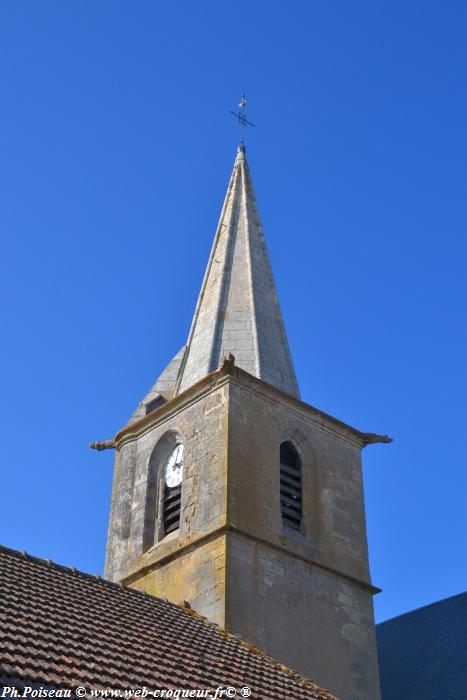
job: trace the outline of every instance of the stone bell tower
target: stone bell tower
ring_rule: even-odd
[[[372,599],[374,592],[369,573],[360,452],[369,443],[390,441],[384,437],[359,431],[301,401],[243,146],[238,151],[187,343],[177,353],[122,430],[109,443],[96,443],[96,448],[115,447],[116,458],[106,560],[106,577],[176,602],[187,600],[196,611],[236,634],[346,700],[379,700],[379,687]]]

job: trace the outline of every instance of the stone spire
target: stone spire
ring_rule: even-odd
[[[169,400],[221,366],[224,356],[232,353],[238,366],[298,399],[299,392],[263,234],[256,205],[251,178],[245,155],[245,146],[239,145],[237,154],[186,346],[182,347],[167,366],[131,416],[130,423],[142,417],[162,402]]]
[[[238,366],[293,396],[299,397],[299,392],[258,212],[243,144],[238,147],[237,154],[194,316],[183,360],[179,369],[175,393],[180,393],[220,366],[224,355],[232,353]]]

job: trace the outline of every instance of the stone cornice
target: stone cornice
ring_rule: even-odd
[[[104,449],[110,447],[119,448],[128,441],[134,440],[161,423],[169,419],[172,415],[229,382],[233,381],[243,388],[272,402],[286,404],[291,409],[314,423],[321,429],[348,442],[361,449],[369,444],[393,442],[391,438],[385,435],[363,432],[296,398],[291,396],[262,380],[237,367],[234,363],[234,358],[231,356],[225,359],[221,367],[208,375],[185,391],[145,416],[124,426],[116,435],[113,441],[98,442],[91,445],[97,449]]]

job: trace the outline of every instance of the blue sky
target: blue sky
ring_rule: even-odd
[[[114,453],[89,451],[88,442],[112,437],[186,338],[238,141],[238,128],[229,113],[245,90],[254,127],[248,134],[248,156],[302,394],[306,401],[360,429],[393,435],[394,444],[368,447],[363,453],[370,559],[374,583],[384,590],[374,601],[378,621],[464,590],[467,578],[465,406],[466,357],[467,5],[460,1],[253,2],[47,1],[1,0],[0,5],[0,197],[2,340],[0,345],[2,452],[0,542],[90,572],[102,572]]]

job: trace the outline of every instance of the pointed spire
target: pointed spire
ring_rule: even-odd
[[[176,393],[180,393],[220,366],[224,355],[232,353],[238,366],[295,397],[300,397],[272,273],[255,200],[245,149],[243,142],[238,148],[237,154],[194,316],[182,365],[178,377]]]

